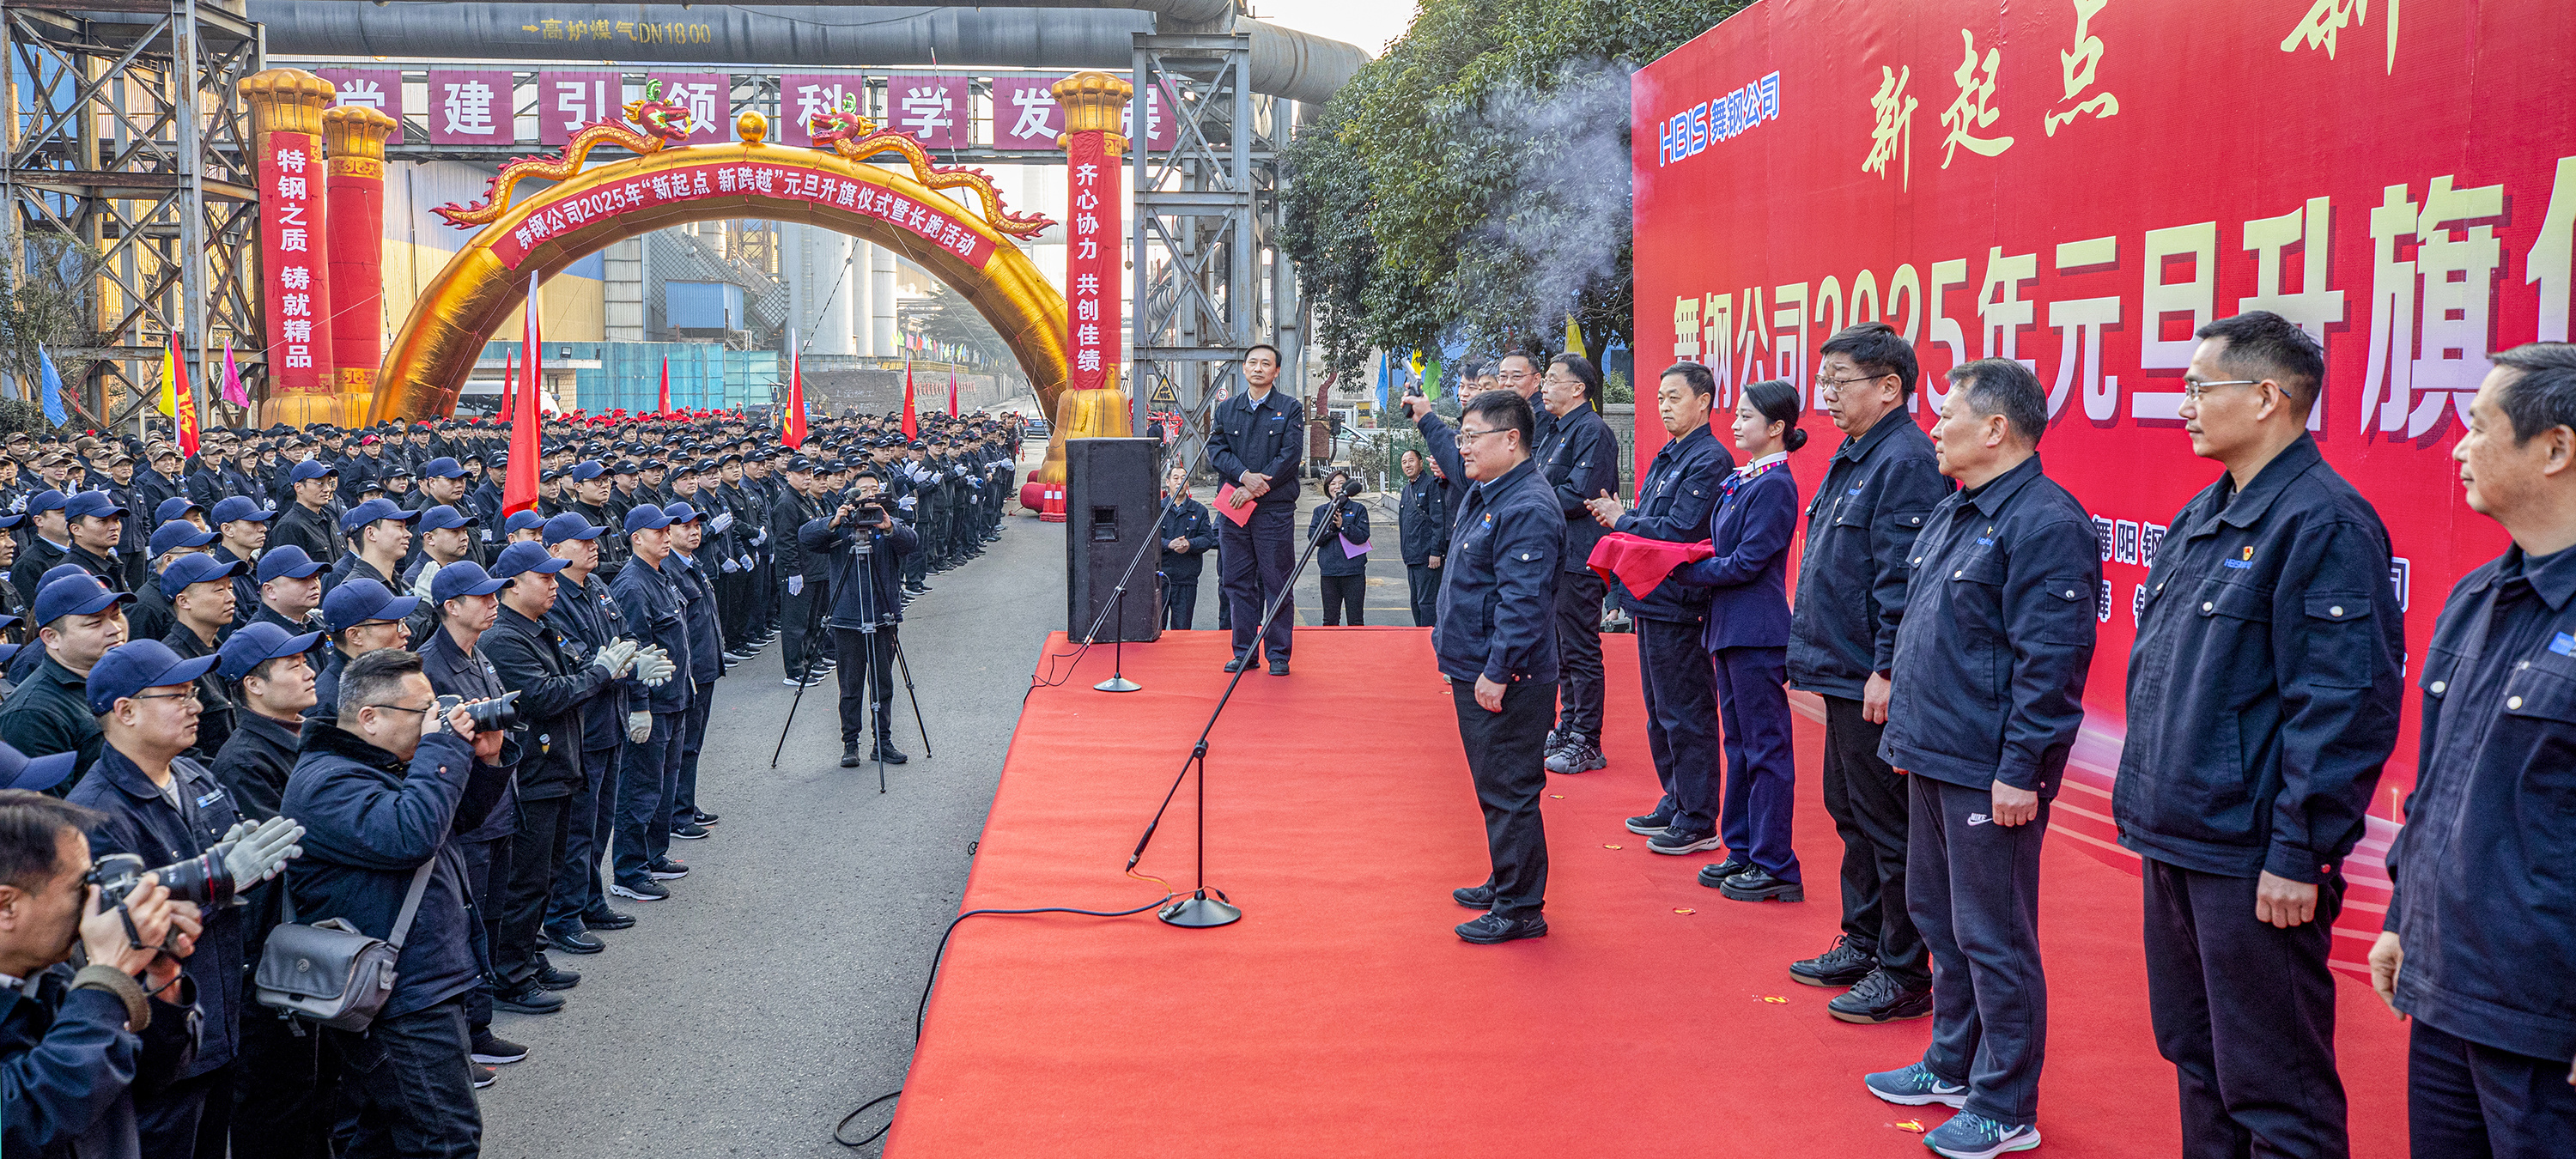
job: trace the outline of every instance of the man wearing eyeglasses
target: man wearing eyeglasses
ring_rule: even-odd
[[[1560,703],[1546,766],[1552,773],[1571,774],[1607,767],[1599,745],[1604,699],[1604,669],[1599,635],[1607,582],[1587,565],[1592,548],[1608,530],[1592,517],[1591,500],[1614,496],[1620,485],[1618,440],[1590,403],[1602,385],[1598,371],[1580,355],[1561,354],[1552,359],[1541,381],[1540,401],[1555,421],[1537,445],[1536,465],[1557,494],[1567,526],[1553,599],[1557,624]]]
[[[2346,1155],[2345,1099],[2334,1061],[2335,985],[2326,960],[2345,889],[2338,865],[2360,839],[2376,783],[2397,739],[2403,687],[2404,627],[2391,580],[2391,540],[2371,504],[2325,462],[2306,426],[2326,372],[2321,346],[2293,322],[2260,310],[2206,324],[2185,376],[2181,416],[2194,453],[2226,469],[2175,515],[2142,586],[2127,688],[2128,729],[2112,803],[2121,844],[2142,856],[2148,991],[2159,1050],[2179,1071],[2184,1156]]]
[[[1863,323],[1841,331],[1819,349],[1818,396],[1845,437],[1807,509],[1808,529],[1796,590],[1787,665],[1791,686],[1820,694],[1827,706],[1821,794],[1846,850],[1841,863],[1842,933],[1824,954],[1790,965],[1792,977],[1811,986],[1851,988],[1828,1002],[1828,1013],[1842,1021],[1871,1024],[1931,1014],[1931,974],[1924,943],[1908,913],[1905,882],[1910,808],[1905,783],[1879,752],[1889,701],[1896,632],[1906,610],[1909,552],[1931,509],[1952,489],[1938,467],[1930,439],[1906,411],[1920,372],[1912,345],[1884,323]]]

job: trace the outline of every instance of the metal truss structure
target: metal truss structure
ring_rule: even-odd
[[[1285,387],[1297,394],[1304,335],[1292,263],[1274,247],[1281,206],[1277,153],[1290,123],[1292,102],[1255,93],[1251,81],[1251,37],[1243,34],[1139,34],[1134,37],[1133,86],[1140,107],[1158,87],[1164,94],[1163,115],[1176,117],[1177,139],[1168,154],[1135,150],[1131,160],[1133,309],[1130,354],[1138,419],[1157,413],[1194,414],[1208,392],[1241,382],[1235,366],[1250,346],[1266,340],[1281,348]],[[1206,434],[1205,418],[1180,434],[1180,462],[1193,462]]]
[[[217,4],[182,0],[0,0],[0,54],[6,57],[9,106],[0,179],[5,261],[0,270],[10,286],[50,282],[80,301],[81,332],[47,336],[47,351],[65,371],[64,396],[75,423],[104,427],[127,419],[157,388],[158,367],[174,330],[192,362],[204,366],[204,348],[232,340],[251,374],[262,368],[256,262],[257,195],[249,115],[236,83],[264,67],[259,27]]]

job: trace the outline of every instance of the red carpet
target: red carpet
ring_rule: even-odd
[[[1142,917],[976,917],[956,931],[888,1147],[893,1155],[1911,1156],[1928,1154],[1902,1123],[1937,1126],[1947,1109],[1889,1107],[1866,1094],[1858,1076],[1919,1058],[1930,1022],[1859,1028],[1826,1017],[1828,991],[1792,983],[1785,963],[1823,950],[1836,932],[1838,844],[1815,788],[1821,726],[1800,717],[1798,835],[1810,900],[1796,905],[1730,903],[1692,880],[1704,857],[1659,857],[1619,821],[1654,804],[1631,637],[1605,636],[1610,648],[1608,771],[1550,779],[1550,938],[1489,948],[1461,944],[1449,928],[1470,916],[1446,895],[1487,873],[1481,830],[1449,704],[1420,629],[1299,629],[1295,676],[1249,675],[1210,744],[1208,879],[1246,909],[1244,921],[1220,930],[1179,930]],[[1132,908],[1160,892],[1119,872],[1223,684],[1224,635],[1187,631],[1125,651],[1125,669],[1146,691],[1116,696],[1089,688],[1111,672],[1105,647],[1027,701],[965,899],[966,907]],[[2041,1092],[2042,1155],[2159,1156],[2178,1152],[2173,1071],[2154,1052],[2138,952],[2138,881],[2053,837],[2043,879],[2052,1047]],[[2362,985],[2344,984],[2339,1036],[2356,1156],[2404,1154],[2403,1029]],[[1141,869],[1185,884],[1190,878],[1194,813],[1186,786]]]

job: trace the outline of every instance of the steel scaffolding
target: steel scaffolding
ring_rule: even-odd
[[[172,331],[192,364],[206,367],[205,348],[233,341],[247,377],[262,375],[255,238],[257,197],[248,112],[235,84],[264,66],[259,27],[219,4],[184,0],[0,0],[0,56],[6,56],[9,107],[0,198],[11,209],[4,226],[9,286],[51,280],[81,302],[78,332],[44,335],[47,351],[65,371],[64,397],[75,424],[105,427],[129,420],[157,391],[158,368]],[[201,375],[200,403],[215,392]]]

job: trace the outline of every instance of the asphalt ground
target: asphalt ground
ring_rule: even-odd
[[[841,770],[835,682],[798,692],[784,685],[780,643],[733,670],[719,683],[699,779],[699,806],[723,817],[707,840],[674,842],[672,854],[692,867],[664,902],[616,901],[639,925],[600,933],[605,953],[551,957],[584,976],[558,1014],[496,1016],[494,1031],[532,1051],[481,1094],[485,1155],[500,1157],[875,1156],[878,1145],[854,1151],[832,1142],[834,1124],[864,1101],[900,1086],[911,1055],[917,1006],[940,934],[955,914],[1021,704],[1048,632],[1066,628],[1063,526],[1014,514],[980,559],[929,579],[933,591],[907,607],[901,637],[931,749],[899,694],[894,735],[911,763],[887,768],[888,791],[880,795],[875,764]],[[1370,623],[1410,625],[1390,495],[1369,495],[1378,550],[1371,555]],[[1312,565],[1298,582],[1299,624],[1320,625],[1320,591]],[[1202,576],[1197,627],[1216,628],[1217,568],[1212,561]],[[862,1136],[891,1117],[886,1104],[855,1121],[848,1135]]]

